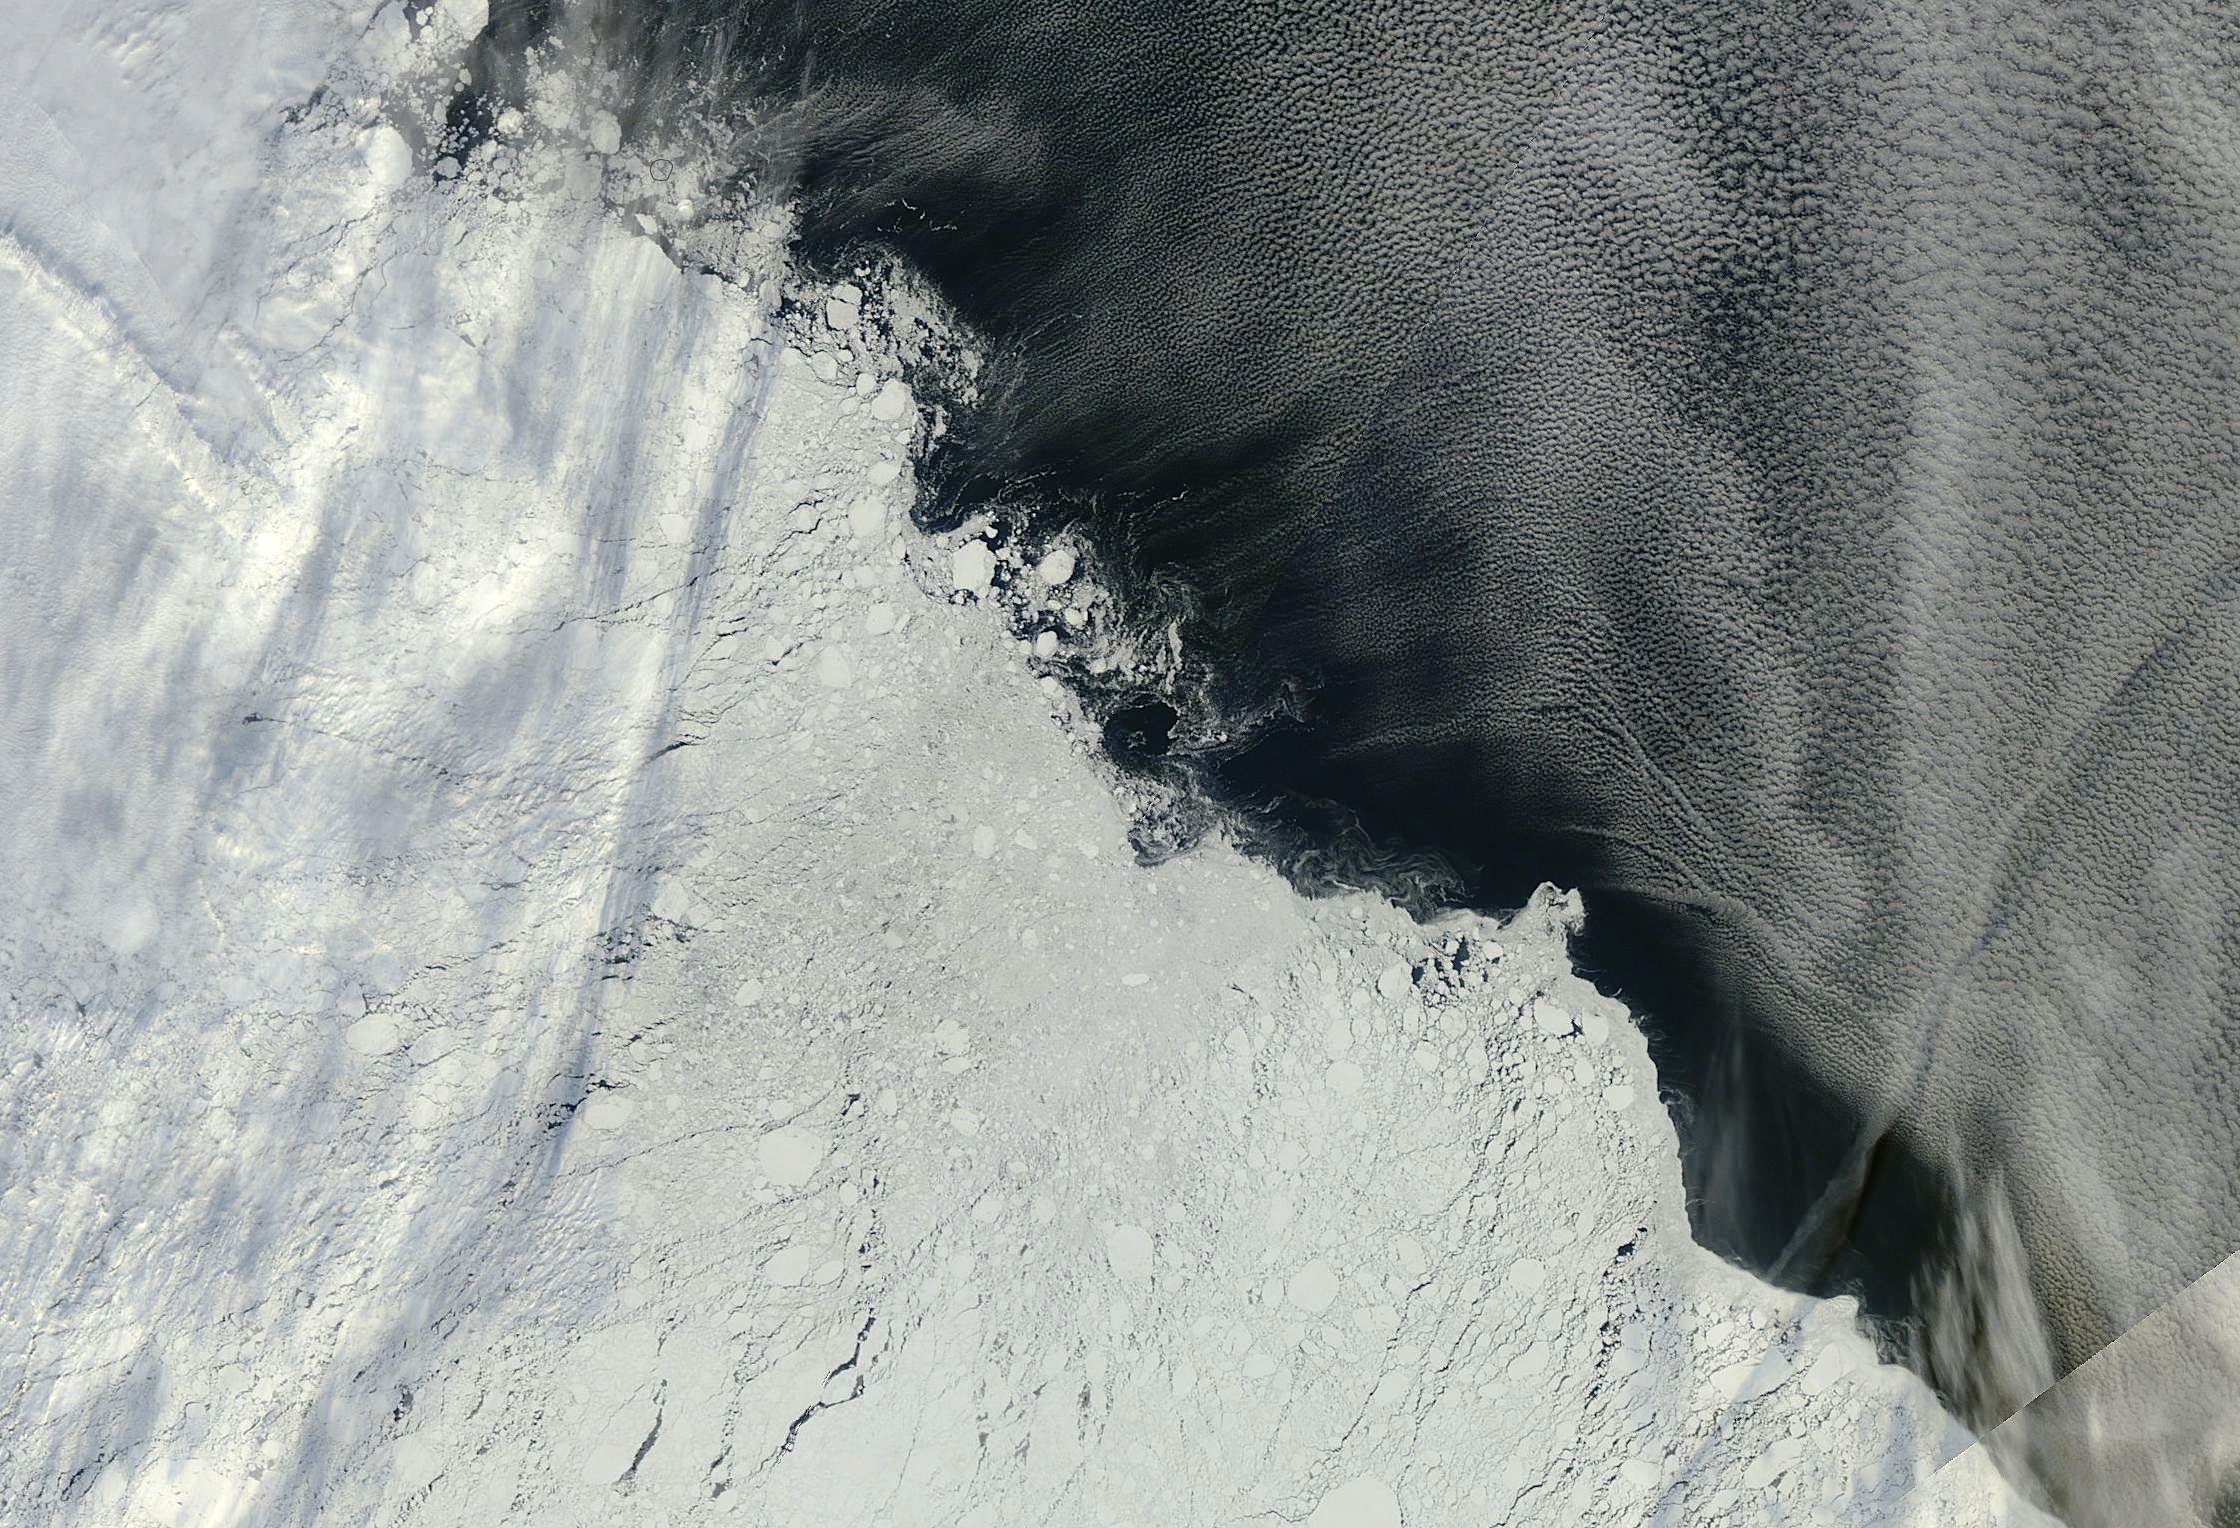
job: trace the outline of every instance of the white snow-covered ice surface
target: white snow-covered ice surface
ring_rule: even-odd
[[[624,142],[594,56],[553,51],[526,112],[464,164],[428,164],[411,116],[459,66],[483,5],[88,1],[12,8],[0,99],[0,766],[0,1514],[35,1524],[1391,1525],[2040,1522],[1908,1373],[1876,1362],[1848,1303],[1796,1299],[1724,1265],[1689,1242],[1673,1132],[1637,1030],[1565,965],[1572,901],[1552,890],[1512,922],[1417,924],[1371,898],[1309,900],[1220,843],[1152,868],[1128,853],[1126,810],[1068,697],[1009,633],[991,577],[1094,619],[1093,556],[1010,569],[1015,551],[911,529],[912,452],[938,424],[907,376],[927,331],[896,284],[813,291],[785,267],[786,209],[723,195],[690,142]]]

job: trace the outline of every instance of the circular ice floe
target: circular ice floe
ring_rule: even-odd
[[[1401,1528],[1403,1520],[1395,1493],[1384,1481],[1373,1477],[1363,1476],[1348,1481],[1327,1493],[1307,1520],[1308,1528]]]
[[[1149,1279],[1154,1269],[1154,1241],[1149,1232],[1137,1225],[1125,1224],[1112,1227],[1106,1232],[1107,1257],[1114,1274],[1121,1279],[1133,1281]]]
[[[365,136],[362,150],[367,171],[378,187],[389,189],[403,185],[411,176],[413,160],[411,148],[401,133],[388,124],[381,124],[369,130]]]
[[[1046,554],[1037,565],[1036,573],[1041,583],[1050,588],[1058,588],[1071,580],[1077,567],[1077,554],[1069,548],[1059,547]]]
[[[811,1181],[828,1148],[825,1140],[816,1133],[801,1127],[788,1125],[765,1133],[756,1144],[756,1162],[762,1171],[773,1183],[786,1187],[799,1187]]]
[[[1341,1287],[1338,1273],[1326,1260],[1317,1259],[1297,1269],[1286,1285],[1287,1297],[1293,1305],[1306,1312],[1318,1314],[1328,1309],[1337,1297]]]
[[[363,1057],[372,1058],[386,1055],[397,1049],[400,1041],[400,1030],[395,1021],[386,1015],[372,1014],[359,1020],[346,1031],[346,1041],[352,1051]]]
[[[610,1092],[603,1092],[591,1099],[584,1108],[583,1115],[586,1127],[596,1130],[612,1130],[621,1127],[633,1114],[635,1106],[631,1101]]]
[[[956,548],[951,557],[952,584],[957,590],[978,596],[987,594],[992,585],[996,568],[995,554],[983,541],[970,540]]]
[[[910,387],[898,378],[890,378],[880,388],[870,405],[869,411],[874,419],[882,423],[893,423],[909,415],[914,409],[914,399]]]

